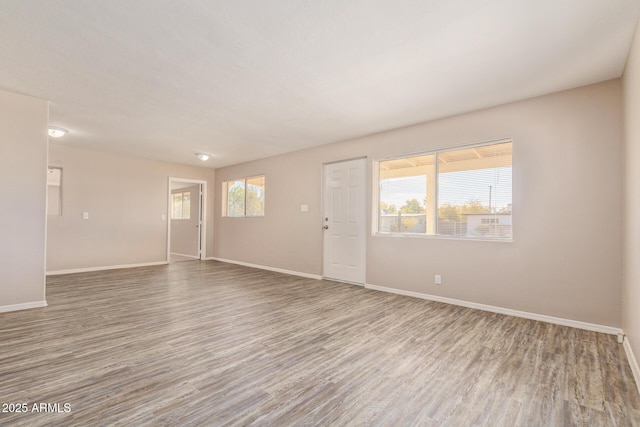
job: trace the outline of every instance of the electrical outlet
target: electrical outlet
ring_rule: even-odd
[[[435,275],[435,284],[437,285],[441,285],[442,283],[442,279],[441,275]]]

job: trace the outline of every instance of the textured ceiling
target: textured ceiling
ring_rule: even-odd
[[[145,0],[0,0],[0,88],[50,100],[50,122],[71,132],[57,143],[189,164],[218,167],[390,129],[621,76],[640,9],[639,0],[361,0],[281,1]],[[212,159],[203,164],[194,157],[195,152],[212,153]]]

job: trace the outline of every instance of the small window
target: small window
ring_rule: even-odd
[[[264,216],[265,190],[265,175],[238,179],[223,182],[223,189],[223,216],[232,217],[249,217]]]
[[[172,219],[190,219],[191,197],[191,192],[178,192],[172,194]]]
[[[378,233],[389,233],[435,235],[465,238],[500,239],[512,239],[511,211],[512,207],[512,141],[503,142],[472,146],[451,150],[444,150],[408,157],[389,159],[378,162],[379,205],[378,210]]]

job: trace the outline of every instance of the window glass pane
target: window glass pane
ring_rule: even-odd
[[[246,216],[264,216],[264,202],[265,180],[265,176],[260,176],[258,177],[248,178],[246,181]]]
[[[183,192],[182,205],[182,218],[185,219],[190,219],[190,217],[191,197],[190,199],[191,193],[189,192],[185,192],[184,194]]]
[[[182,218],[182,193],[174,193],[172,196],[172,219],[178,219]]]
[[[378,231],[382,232],[405,233],[432,233],[435,226],[432,212],[435,200],[435,154],[383,161],[379,162],[379,212]]]
[[[245,180],[235,180],[227,182],[227,215],[231,217],[240,217],[245,215]]]
[[[487,238],[512,238],[511,212],[512,202],[512,142],[497,144],[442,152],[438,153],[438,234],[464,237]]]

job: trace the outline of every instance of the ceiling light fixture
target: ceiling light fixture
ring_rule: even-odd
[[[53,138],[59,138],[63,136],[68,133],[68,130],[67,130],[63,128],[53,126],[49,126],[48,129],[48,135]]]
[[[210,157],[210,155],[205,153],[196,153],[196,157],[200,160],[204,162],[205,161],[207,161]]]

